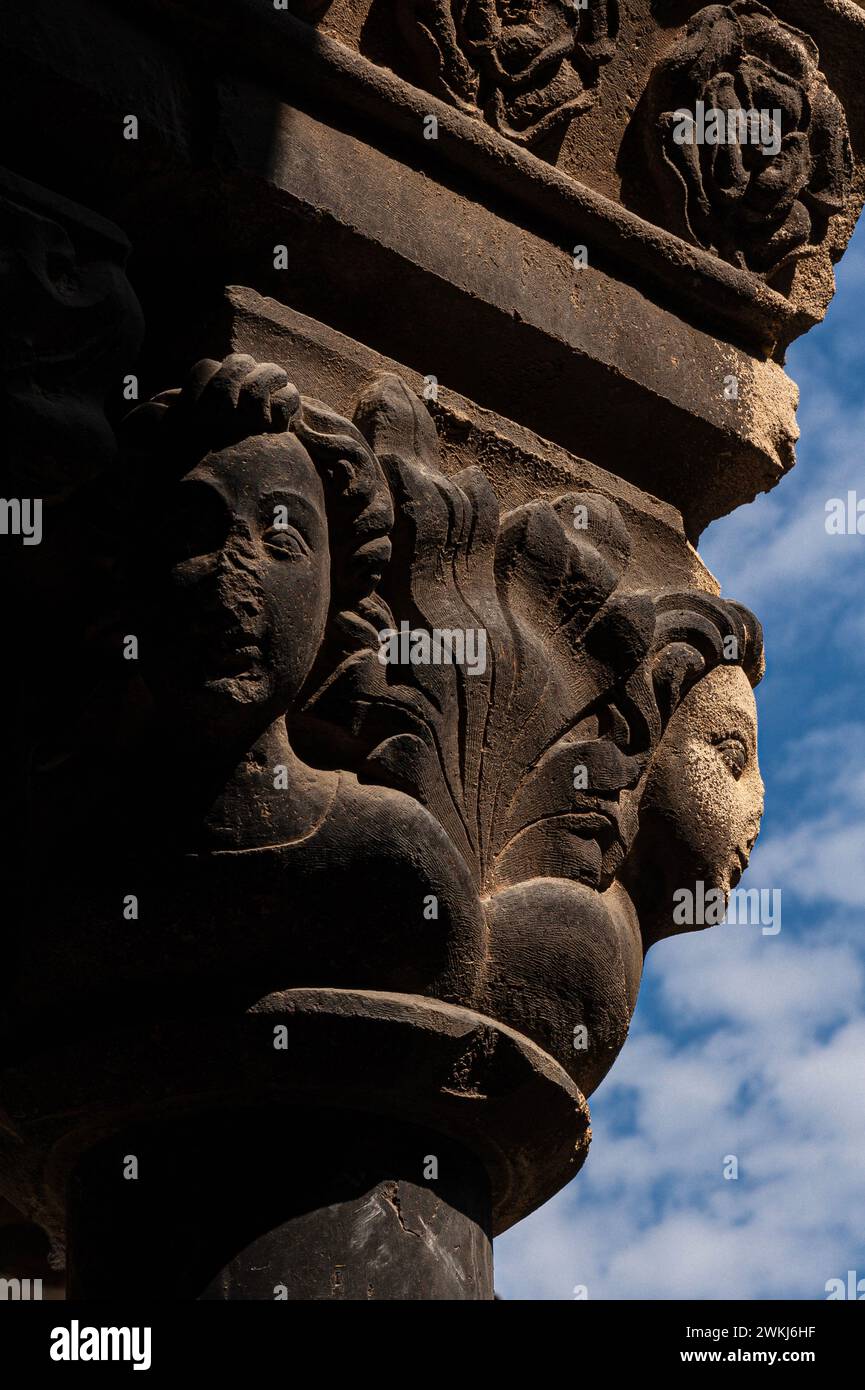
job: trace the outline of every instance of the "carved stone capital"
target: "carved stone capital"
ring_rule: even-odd
[[[258,1104],[270,1093],[273,1038],[260,1035],[258,1063],[236,1031],[248,1017],[283,1019],[267,1001],[285,999],[292,1018],[312,1013],[335,1047],[329,1000],[392,1000],[406,1026],[425,1033],[468,1009],[480,1039],[458,1080],[423,1085],[413,1102],[388,1073],[393,1107],[430,1125],[435,1094],[518,1095],[497,1146],[530,1155],[538,1141],[535,1112],[511,1069],[518,1053],[577,1116],[625,1042],[646,948],[675,929],[668,885],[633,869],[650,852],[674,884],[700,872],[721,895],[739,881],[763,810],[751,685],[763,674],[761,629],[750,613],[707,592],[628,586],[633,538],[617,505],[602,493],[582,490],[537,497],[505,512],[480,468],[446,474],[431,413],[395,372],[378,374],[358,391],[350,419],[300,392],[284,367],[240,353],[197,363],[184,382],[132,411],[122,429],[125,486],[106,488],[105,507],[118,518],[115,644],[135,632],[141,655],[101,698],[113,734],[82,778],[87,746],[31,788],[41,853],[64,866],[64,910],[34,904],[35,929],[19,950],[7,1021],[30,1079],[7,1090],[6,1109],[20,1146],[12,1194],[38,1212],[56,1212],[61,1178],[37,1175],[60,1163],[122,1124],[147,1121],[158,1094],[223,1104],[223,1067],[200,1054],[207,1036],[241,1051],[226,1072]],[[118,1060],[110,1103],[103,1084],[64,1108],[52,1092],[26,1108],[41,1062],[31,1055],[45,1011],[62,1024],[68,1058],[89,1078],[92,1037]],[[493,1179],[495,1221],[502,1230],[574,1173],[574,1144],[550,1154],[528,1188],[503,1175]],[[200,1020],[174,1043],[184,1080],[165,1091],[150,1040],[178,1010]],[[436,1121],[488,1165],[494,1118],[461,1128],[460,1107]],[[369,1052],[363,1031],[350,1043],[375,1110],[385,1081],[376,1028]],[[344,1068],[334,1095],[321,1077],[306,1083],[329,1103],[351,1104]],[[95,857],[86,828],[109,802],[113,818]],[[142,913],[134,941],[117,929],[126,902]],[[139,1077],[138,1101],[121,1104],[133,1069]]]
[[[276,1270],[304,1297],[343,1296],[322,1248],[364,1250],[370,1211],[399,1251],[380,1296],[353,1255],[347,1297],[399,1297],[401,1260],[432,1297],[490,1297],[490,1236],[531,1212],[574,1175],[588,1151],[588,1100],[624,1046],[650,946],[713,921],[676,913],[676,893],[699,885],[720,911],[748,863],[763,812],[753,691],[764,671],[760,621],[719,588],[695,549],[705,526],[776,485],[795,462],[797,389],[782,367],[787,346],[826,313],[838,260],[865,201],[864,8],[847,0],[589,0],[223,0],[35,0],[10,8],[0,66],[0,119],[22,132],[18,172],[0,178],[0,400],[8,444],[4,491],[44,502],[45,535],[11,562],[12,674],[3,687],[3,833],[11,900],[0,1004],[0,1194],[60,1240],[69,1222],[73,1289],[98,1298],[128,1247],[143,1288],[161,1260],[160,1200],[177,1239],[208,1257],[177,1263],[176,1297],[261,1297]],[[289,1206],[278,1165],[260,1164],[260,1135],[283,1135],[296,1114],[312,1135]],[[131,1135],[160,1175],[136,1210],[105,1180]],[[417,1216],[462,1256],[405,1253],[401,1182]],[[230,1222],[213,1224],[207,1205],[236,1156],[245,1180]],[[451,1163],[446,1189],[420,1167],[437,1135]],[[201,1146],[220,1140],[223,1168],[194,1190]],[[179,1189],[167,1158],[175,1142],[185,1166]],[[357,1120],[344,1160],[332,1139]]]

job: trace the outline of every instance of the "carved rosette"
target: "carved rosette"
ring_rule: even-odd
[[[784,23],[757,0],[737,0],[727,5],[710,5],[693,16],[681,41],[655,70],[637,117],[654,187],[663,197],[662,220],[653,199],[653,219],[737,266],[760,273],[772,282],[780,273],[826,239],[829,219],[844,210],[852,175],[852,156],[845,113],[820,70],[818,49],[809,35]],[[772,117],[771,136],[764,148],[750,136],[712,144],[708,124],[701,133],[710,137],[682,139],[681,112],[697,113],[699,102],[709,112],[729,113],[758,112]]]
[[[394,12],[413,59],[412,79],[431,92],[490,125],[510,139],[531,148],[562,129],[575,113],[591,105],[599,69],[612,57],[619,28],[618,0],[597,0],[581,10],[568,0],[407,0],[398,0]]]

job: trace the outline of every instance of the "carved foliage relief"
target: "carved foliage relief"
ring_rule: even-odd
[[[413,80],[465,112],[489,123],[502,135],[530,147],[563,128],[575,113],[591,104],[599,68],[611,58],[619,28],[618,0],[596,0],[582,9],[567,0],[395,0],[395,14],[413,61]]]
[[[845,112],[820,71],[819,51],[809,35],[780,21],[766,6],[753,0],[735,0],[732,4],[707,6],[692,17],[685,34],[654,72],[636,120],[642,124],[643,145],[655,187],[663,194],[666,224],[680,235],[738,266],[773,277],[825,239],[829,218],[843,211],[852,175],[852,157]],[[697,113],[701,103],[703,113],[722,112],[722,126],[696,124],[692,138],[684,139],[679,112]],[[740,119],[739,112],[765,116],[761,127],[735,129],[729,118]]]
[[[614,501],[591,492],[539,497],[506,513],[480,469],[444,474],[433,417],[398,376],[382,374],[362,389],[349,418],[298,392],[282,367],[241,355],[197,364],[184,384],[133,410],[121,430],[125,466],[103,500],[102,527],[118,546],[93,624],[103,639],[74,662],[83,709],[67,725],[64,751],[30,787],[35,842],[65,869],[64,913],[45,900],[20,948],[18,1002],[23,1027],[47,1004],[96,1017],[118,995],[150,1017],[195,979],[229,1012],[279,989],[307,985],[424,995],[477,1009],[540,1044],[590,1095],[626,1040],[647,947],[673,930],[671,887],[699,880],[723,896],[738,882],[758,830],[762,805],[752,688],[762,673],[761,629],[746,609],[703,592],[634,591],[627,583],[632,537]],[[134,881],[155,927],[130,939],[116,931],[116,905]],[[67,996],[72,959],[89,961],[86,1000]],[[130,632],[140,640],[140,660],[117,661]],[[112,817],[94,846],[91,828],[107,804]],[[592,1041],[576,1051],[575,1027]]]
[[[398,377],[386,374],[367,384],[349,419],[298,393],[281,367],[240,355],[196,366],[185,385],[134,410],[123,431],[132,504],[123,537],[115,651],[128,631],[142,637],[135,689],[110,696],[121,741],[84,784],[113,809],[118,877],[95,902],[90,875],[62,924],[50,916],[25,968],[47,993],[64,990],[70,949],[89,956],[93,988],[107,995],[122,982],[152,981],[151,1006],[172,978],[205,977],[229,999],[304,983],[425,994],[478,1009],[540,1043],[588,1095],[616,1058],[635,1006],[644,950],[671,928],[667,884],[629,868],[646,853],[679,883],[698,877],[724,894],[738,881],[760,823],[761,799],[751,687],[762,673],[760,625],[740,606],[700,592],[633,591],[625,584],[632,538],[615,503],[593,492],[538,498],[503,515],[493,487],[477,467],[447,477],[432,416]],[[132,877],[161,925],[158,950],[119,951],[111,905]],[[694,835],[695,804],[721,807],[706,841]],[[113,776],[131,742],[141,774],[133,788]],[[55,808],[63,791],[55,783],[35,795]],[[62,823],[90,825],[93,816],[80,805]],[[586,1027],[592,1045],[575,1052],[576,1027]],[[665,762],[665,734],[673,726],[676,752]],[[406,927],[434,902],[422,932]],[[131,699],[138,712],[134,729],[121,712]],[[205,798],[196,766],[209,769]]]

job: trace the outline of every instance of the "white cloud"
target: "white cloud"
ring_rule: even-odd
[[[758,846],[754,856],[754,872],[761,884],[781,886],[782,893],[794,893],[804,903],[830,902],[849,907],[865,908],[865,819],[848,822],[842,812],[833,811],[822,817],[805,821],[783,835],[777,835]]]
[[[671,941],[651,953],[648,974],[659,999],[661,1030],[637,1031],[592,1103],[595,1138],[584,1172],[555,1201],[497,1242],[497,1286],[505,1297],[570,1299],[575,1284],[587,1284],[590,1298],[823,1298],[826,1281],[859,1267],[865,1276],[865,1229],[852,1219],[861,1210],[865,1033],[862,959],[848,943],[833,946],[761,937],[753,928],[733,927]],[[620,1095],[626,1094],[633,1128],[622,1134],[614,1123]],[[732,1154],[739,1161],[739,1179],[724,1180],[724,1162]],[[686,1041],[674,1043],[669,1034],[683,1029]]]

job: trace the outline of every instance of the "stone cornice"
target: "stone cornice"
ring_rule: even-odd
[[[789,342],[819,321],[825,309],[797,303],[767,286],[759,276],[735,267],[635,213],[428,92],[420,90],[329,34],[288,12],[275,10],[269,0],[232,0],[217,7],[200,0],[139,0],[139,7],[154,10],[187,28],[200,41],[203,35],[223,47],[233,62],[269,81],[283,98],[297,100],[300,88],[315,101],[353,110],[375,127],[412,140],[415,159],[433,176],[449,167],[477,178],[478,197],[486,190],[507,197],[557,229],[567,242],[585,242],[601,260],[655,287],[655,292],[685,309],[695,306],[723,332],[761,353],[781,355]],[[822,35],[833,21],[842,28],[833,35],[848,53],[865,49],[865,17],[846,0],[818,5],[809,0],[809,7],[826,11],[811,28]],[[784,1],[775,5],[780,18],[800,19],[801,3]],[[438,119],[438,139],[422,139],[423,119],[430,114]],[[699,5],[673,6],[669,18],[683,22]],[[854,147],[862,143],[853,129]]]

